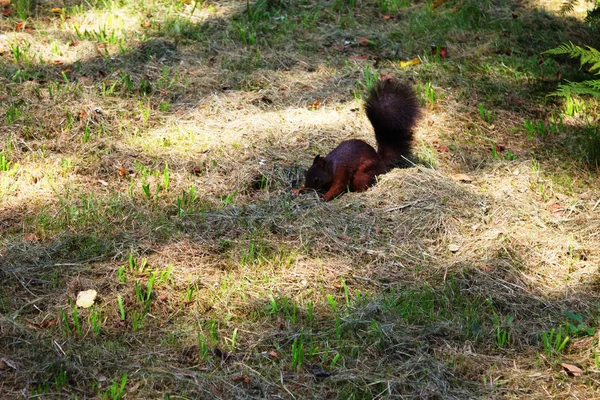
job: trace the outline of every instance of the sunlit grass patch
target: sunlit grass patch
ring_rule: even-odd
[[[576,66],[540,55],[559,41],[593,39],[593,32],[573,19],[560,17],[538,5],[495,1],[475,2],[263,0],[247,2],[101,1],[74,5],[24,4],[0,21],[6,35],[0,35],[0,195],[0,379],[4,392],[14,396],[244,398],[455,398],[568,396],[599,397],[593,376],[600,362],[596,353],[598,228],[596,101],[583,98],[557,99],[546,97],[560,75],[574,80],[586,74]],[[367,89],[388,76],[414,84],[423,108],[410,168],[390,170],[364,193],[347,193],[326,204],[313,192],[296,193],[307,167],[317,154],[325,155],[340,142],[354,137],[376,144],[361,103]],[[90,308],[76,307],[78,293],[91,289],[99,294]]]

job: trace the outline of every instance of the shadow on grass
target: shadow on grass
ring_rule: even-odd
[[[552,75],[560,66],[539,61],[539,52],[582,32],[576,23],[512,2],[499,15],[463,9],[462,35],[447,46],[463,56],[456,62],[429,56],[429,40],[418,17],[446,24],[435,40],[450,40],[452,13],[405,11],[384,32],[374,34],[372,47],[344,43],[344,38],[362,37],[382,25],[374,5],[366,5],[355,15],[347,9],[317,9],[325,22],[308,33],[325,36],[313,41],[270,39],[277,26],[271,13],[256,28],[259,46],[242,45],[231,22],[249,19],[246,13],[194,25],[182,20],[177,34],[172,20],[148,35],[152,37],[117,56],[99,56],[61,67],[3,65],[4,76],[12,81],[9,104],[23,104],[34,113],[0,129],[14,144],[20,161],[45,150],[59,158],[86,154],[76,173],[76,190],[31,204],[10,204],[1,210],[4,234],[0,275],[1,389],[16,392],[103,394],[118,386],[124,371],[143,393],[177,393],[182,396],[212,398],[287,397],[292,392],[304,398],[401,396],[409,394],[426,398],[458,398],[543,392],[535,385],[551,385],[559,356],[544,357],[541,333],[568,323],[567,311],[581,316],[594,329],[598,314],[596,298],[586,280],[565,287],[554,283],[548,292],[542,284],[548,267],[565,267],[566,233],[548,223],[558,241],[556,263],[527,259],[538,247],[549,249],[553,244],[533,236],[526,251],[518,234],[520,214],[513,215],[508,230],[489,237],[504,210],[524,204],[492,198],[421,168],[392,172],[367,193],[347,195],[333,203],[319,204],[308,194],[294,198],[289,191],[302,174],[301,160],[330,145],[318,141],[276,142],[280,152],[266,152],[262,137],[242,140],[256,146],[244,152],[232,141],[229,163],[219,154],[206,156],[195,179],[204,188],[211,174],[226,184],[192,195],[187,183],[145,196],[135,179],[136,193],[128,195],[132,180],[142,175],[135,162],[163,171],[166,158],[176,174],[193,176],[202,152],[173,155],[121,140],[138,127],[142,143],[163,125],[198,118],[193,112],[202,106],[227,102],[231,93],[239,94],[238,103],[220,109],[212,121],[242,116],[245,107],[259,119],[264,111],[287,114],[321,100],[325,105],[349,103],[366,68],[363,57],[386,55],[394,75],[409,75],[396,70],[397,55],[423,56],[423,66],[411,79],[421,84],[431,81],[458,106],[459,115],[478,115],[478,104],[493,112],[504,111],[498,124],[531,115],[545,120],[549,113],[538,105],[550,86],[537,78]],[[79,291],[92,287],[100,293],[95,308],[74,312],[70,304]],[[570,348],[570,356],[582,355],[590,368],[591,337],[585,337]],[[557,26],[545,38],[532,37],[530,28],[548,22]],[[77,143],[91,125],[95,130],[106,126],[96,142]],[[343,132],[343,122],[324,122],[317,133]],[[590,252],[587,260],[569,255],[574,266],[589,267],[598,257]],[[401,26],[412,18],[415,38],[398,37]],[[270,167],[260,169],[258,152],[272,157]],[[580,379],[573,384],[595,392],[597,384]],[[153,173],[146,178],[158,189],[162,177]],[[506,375],[526,383],[502,386]],[[470,47],[482,52],[484,62],[475,62]],[[65,96],[48,91],[59,80]],[[347,59],[356,59],[359,67],[343,69]],[[69,112],[75,121],[69,134],[65,129]],[[117,164],[126,160],[126,172],[119,178]],[[282,32],[297,33],[291,25],[278,25]],[[329,59],[337,73],[323,73]],[[479,46],[478,30],[490,43]],[[149,117],[144,122],[141,104],[148,107]],[[244,170],[247,181],[238,181],[237,171]],[[572,36],[561,34],[566,20]],[[494,163],[484,163],[481,170],[490,172]],[[457,255],[448,247],[461,241]],[[501,36],[505,24],[513,36]],[[479,148],[488,138],[473,139]],[[475,133],[489,133],[477,123]],[[517,8],[518,19],[506,13]],[[327,29],[333,20],[339,29]]]

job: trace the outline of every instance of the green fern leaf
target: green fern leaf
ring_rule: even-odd
[[[589,95],[600,99],[600,81],[596,80],[595,81],[573,82],[569,82],[566,84],[560,84],[557,89],[557,90],[550,94],[552,96],[569,97],[574,94],[575,95]]]
[[[563,3],[559,12],[559,14],[564,16],[565,15],[572,12],[574,9],[575,3],[578,1],[576,0],[568,0]]]

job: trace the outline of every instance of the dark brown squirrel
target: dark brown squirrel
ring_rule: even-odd
[[[365,102],[365,108],[366,114],[374,129],[377,146],[377,152],[372,146],[361,140],[355,139],[344,141],[324,157],[317,155],[305,175],[305,188],[314,189],[318,192],[324,193],[323,200],[328,201],[348,190],[359,192],[365,191],[374,184],[376,176],[383,174],[394,168],[402,159],[410,155],[413,136],[412,130],[420,113],[419,102],[413,89],[409,86],[390,79],[378,82],[372,89]]]

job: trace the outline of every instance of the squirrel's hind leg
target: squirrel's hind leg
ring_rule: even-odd
[[[375,179],[376,175],[383,173],[382,168],[379,164],[375,163],[370,163],[359,168],[354,175],[352,183],[352,190],[357,192],[361,192],[365,191],[375,183]]]

